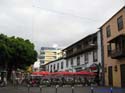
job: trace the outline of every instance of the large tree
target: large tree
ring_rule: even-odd
[[[22,38],[16,37],[18,38],[12,37],[7,37],[6,35],[0,34],[0,67],[10,71],[10,70],[20,68],[20,69],[24,69],[28,66],[32,64],[36,61],[37,55],[37,53],[34,49],[34,44],[29,41],[30,40],[25,40]]]

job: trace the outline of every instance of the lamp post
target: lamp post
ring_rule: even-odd
[[[27,85],[28,89],[28,93],[30,93],[30,85],[29,84]]]
[[[94,89],[95,88],[91,87],[91,93],[94,93]]]
[[[72,85],[72,93],[74,93],[74,87]]]
[[[56,85],[55,89],[55,93],[57,93],[57,90],[58,86]]]

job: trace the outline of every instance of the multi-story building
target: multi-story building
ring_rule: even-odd
[[[48,47],[41,47],[39,59],[40,59],[41,66],[42,65],[57,59],[61,57],[62,57],[62,53],[60,49],[56,48]]]
[[[56,60],[50,62],[46,64],[46,70],[51,72],[60,71],[67,71],[74,72],[84,70],[89,70],[93,72],[100,73],[98,72],[102,72],[102,69],[99,67],[102,66],[102,61],[101,44],[101,36],[100,31],[99,31],[95,33],[87,36],[86,37],[71,45],[63,50],[63,58]]]
[[[105,23],[101,26],[102,37],[104,54],[104,59],[105,75],[105,83],[107,86],[124,87],[125,87],[125,7],[124,7],[121,9]]]
[[[102,46],[101,41],[101,35],[99,30],[98,32],[89,35],[75,43],[64,49],[63,52],[65,52],[65,58],[66,60],[65,67],[66,65],[65,70],[68,71],[76,72],[79,71],[86,70],[97,73],[97,77],[96,77],[98,80],[99,82],[99,79],[103,79],[102,76],[102,66],[103,68],[102,64],[103,66],[102,59],[102,54],[101,50],[102,52],[101,44]]]

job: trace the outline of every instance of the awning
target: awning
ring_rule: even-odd
[[[49,75],[50,73],[46,71],[43,71],[39,72],[32,72],[32,75]]]
[[[73,75],[73,72],[61,71],[59,72],[53,72],[52,75]]]
[[[78,75],[84,75],[87,76],[85,75],[90,76],[95,76],[97,74],[93,72],[83,71],[79,71],[81,72],[76,72],[73,74]]]

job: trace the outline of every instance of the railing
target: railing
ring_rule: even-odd
[[[118,50],[114,49],[116,50],[112,50],[111,54],[111,58],[117,59],[120,58],[125,57],[125,49]]]
[[[93,49],[97,48],[97,44],[92,44],[94,45],[88,45],[84,47],[83,48],[76,51],[77,52],[67,53],[66,57],[69,57],[77,55],[85,52],[90,51]]]

